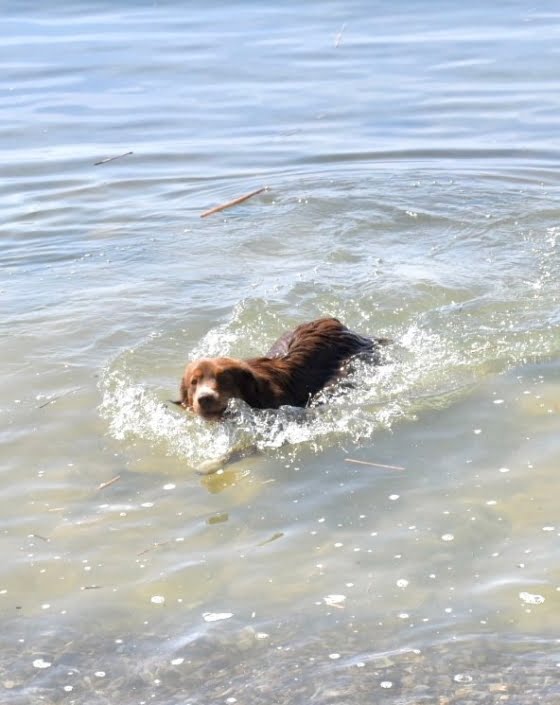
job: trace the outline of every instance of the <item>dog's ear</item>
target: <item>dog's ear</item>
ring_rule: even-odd
[[[260,381],[251,368],[247,364],[243,366],[231,369],[230,372],[237,388],[238,393],[235,396],[243,400],[250,406],[254,408],[263,408],[262,393]]]
[[[192,395],[190,381],[191,374],[190,373],[190,365],[186,369],[181,381],[180,390],[180,400],[168,400],[174,404],[180,406],[185,409],[192,409],[193,402],[192,401]]]
[[[181,382],[180,391],[181,405],[185,408],[192,409],[193,407],[192,389],[191,380],[192,375],[190,366],[186,369]]]

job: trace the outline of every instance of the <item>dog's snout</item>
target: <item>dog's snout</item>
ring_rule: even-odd
[[[204,409],[208,409],[215,405],[218,400],[218,396],[215,392],[211,391],[205,391],[197,396],[197,400],[200,406]]]
[[[222,401],[219,392],[209,387],[198,389],[198,394],[196,395],[195,410],[206,418],[217,418],[223,413],[225,406]]]

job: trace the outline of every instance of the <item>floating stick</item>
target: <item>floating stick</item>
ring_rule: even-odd
[[[137,556],[141,556],[147,553],[160,547],[171,543],[171,541],[167,540],[169,541],[157,542],[156,542],[152,545],[138,553],[137,552]]]
[[[105,482],[100,484],[97,488],[97,490],[101,490],[113,484],[119,480],[120,480],[121,475],[118,475]]]
[[[232,200],[228,202],[214,207],[202,213],[199,217],[203,218],[231,207],[241,203],[247,200],[252,197],[261,193],[266,190],[266,187],[261,187],[261,188],[241,196]]]
[[[106,158],[94,163],[94,165],[101,165],[133,154],[133,153],[134,152],[130,151],[116,156]]]
[[[50,404],[55,402],[59,400],[60,399],[64,398],[75,391],[77,391],[75,388],[74,390],[70,390],[63,394],[55,396],[51,398],[44,403],[38,406],[37,408],[40,409],[44,408]],[[77,388],[80,389],[80,387]]]

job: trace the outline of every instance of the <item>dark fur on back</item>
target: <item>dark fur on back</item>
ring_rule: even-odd
[[[298,326],[294,331],[284,335],[272,346],[267,356],[242,360],[230,358],[216,358],[197,361],[187,366],[181,385],[181,399],[178,403],[207,418],[215,419],[221,417],[230,398],[240,398],[254,408],[277,408],[283,405],[305,407],[310,399],[339,375],[345,362],[356,355],[368,353],[377,363],[379,346],[389,343],[387,339],[365,337],[351,331],[335,318],[324,318]]]

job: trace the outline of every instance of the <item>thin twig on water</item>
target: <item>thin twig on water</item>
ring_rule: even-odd
[[[95,166],[100,165],[128,156],[134,154],[132,153],[134,152],[130,151],[125,153],[111,157],[106,158],[94,163]]]
[[[109,486],[120,480],[121,475],[117,475],[109,480],[98,485],[97,489],[98,491],[104,489]]]
[[[257,547],[260,547],[270,543],[284,536],[284,532],[277,532],[272,535],[272,536],[265,540],[260,543],[257,544]]]
[[[36,408],[40,409],[44,408],[50,404],[55,402],[67,396],[77,390],[71,389],[73,390],[69,390],[63,394],[55,396],[45,402]]]
[[[405,470],[406,468],[402,466],[390,465],[386,464],[382,464],[369,461],[357,460],[358,459],[345,458],[345,462],[353,463],[358,464],[375,467],[394,470]]]
[[[59,399],[62,398],[62,395],[58,396],[56,396],[48,400],[44,403],[38,406],[37,408],[40,409],[44,408],[50,404],[53,403]]]
[[[241,196],[230,201],[226,203],[216,206],[202,213],[199,217],[203,218],[231,207],[241,203],[265,191],[267,187],[261,187],[261,188]]]
[[[145,549],[138,553],[137,552],[137,556],[141,556],[147,553],[160,547],[168,544],[172,542],[170,541],[164,541],[162,542],[156,542],[151,546]]]

